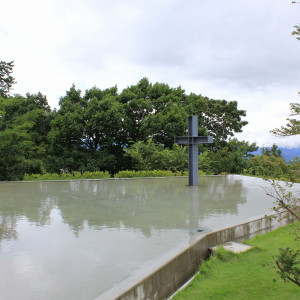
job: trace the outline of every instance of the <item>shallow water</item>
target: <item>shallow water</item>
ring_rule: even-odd
[[[201,176],[197,187],[187,187],[187,178],[136,179],[68,181],[69,182],[0,183],[0,299],[92,299],[100,294],[148,263],[200,230],[210,229],[238,222],[244,219],[271,212],[272,199],[265,195],[264,187],[268,183],[256,178],[231,175],[229,176]]]

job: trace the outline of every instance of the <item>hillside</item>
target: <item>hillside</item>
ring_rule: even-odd
[[[277,147],[282,151],[282,155],[285,160],[287,163],[291,160],[296,156],[298,156],[300,159],[300,147],[296,148],[287,148]],[[261,153],[261,149],[260,147],[257,151],[253,152],[254,155],[260,155]]]

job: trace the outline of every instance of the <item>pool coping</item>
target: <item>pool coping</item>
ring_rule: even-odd
[[[133,274],[98,296],[94,300],[118,299],[122,300],[165,299],[173,294],[197,272],[202,261],[206,259],[209,255],[209,248],[231,241],[241,241],[245,239],[253,238],[255,235],[264,233],[275,229],[288,223],[284,220],[280,221],[271,217],[276,214],[271,214],[267,215],[262,215],[246,219],[242,222],[228,225],[225,227],[210,229],[194,235],[189,238],[158,258],[148,263]]]

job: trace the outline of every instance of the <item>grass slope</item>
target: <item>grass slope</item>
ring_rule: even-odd
[[[191,284],[173,298],[177,300],[184,299],[223,299],[252,299],[290,299],[300,299],[300,288],[294,284],[283,282],[277,273],[274,260],[271,256],[277,256],[279,248],[283,248],[290,247],[294,249],[299,249],[299,242],[294,241],[294,237],[290,232],[291,228],[296,224],[292,224],[269,233],[255,237],[245,243],[255,246],[253,249],[241,254],[236,254],[226,251],[222,248],[218,249],[216,256],[211,258],[200,267],[200,272],[194,279]]]

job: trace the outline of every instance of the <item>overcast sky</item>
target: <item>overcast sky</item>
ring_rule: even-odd
[[[15,61],[14,76],[17,82],[12,92],[21,94],[41,92],[46,95],[51,108],[58,107],[59,98],[74,84],[83,91],[94,86],[103,89],[116,85],[120,91],[128,86],[136,84],[141,78],[146,77],[153,83],[158,82],[166,83],[173,87],[181,86],[188,93],[192,92],[215,99],[237,100],[239,109],[246,109],[249,123],[237,137],[241,140],[255,142],[260,146],[269,146],[273,143],[283,146],[293,147],[300,146],[300,137],[275,138],[268,131],[284,124],[289,114],[289,102],[300,102],[298,94],[300,90],[300,43],[291,33],[293,26],[300,23],[300,4],[292,5],[290,0],[142,0],[10,0],[1,2],[0,35],[0,60]]]

